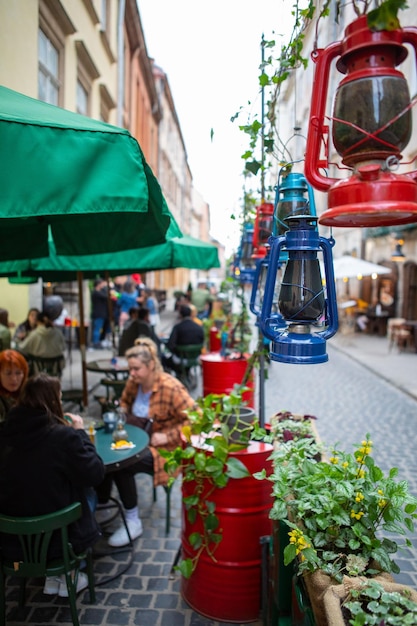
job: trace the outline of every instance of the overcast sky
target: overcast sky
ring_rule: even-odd
[[[240,213],[242,209],[244,161],[240,157],[248,147],[248,139],[238,126],[247,123],[251,113],[256,112],[261,116],[261,98],[258,85],[262,33],[269,40],[287,32],[293,21],[291,14],[293,0],[259,0],[253,3],[246,0],[212,0],[208,2],[197,0],[137,0],[148,53],[167,75],[184,139],[195,187],[209,204],[211,212],[211,234],[227,246],[228,254],[237,247],[240,237],[240,226],[229,217],[233,213]],[[242,106],[244,110],[236,123],[229,120]],[[211,128],[215,132],[211,141]]]

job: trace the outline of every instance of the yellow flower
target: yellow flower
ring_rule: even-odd
[[[358,476],[359,478],[363,478],[365,475],[365,471],[364,469],[360,469],[359,471],[358,469]]]
[[[364,513],[363,511],[355,512],[352,508],[351,513],[351,517],[355,519],[360,520]]]
[[[187,425],[182,428],[182,432],[187,441],[187,442],[191,442],[191,433],[192,435],[191,427],[188,425]]]
[[[357,456],[356,459],[358,463],[362,463],[363,461],[363,456]]]
[[[383,495],[383,490],[382,489],[378,489],[378,491],[377,491],[379,495]]]
[[[384,508],[386,506],[387,502],[385,499],[382,499],[378,501],[378,505],[380,508]]]
[[[330,463],[335,464],[335,465],[338,464],[338,457],[330,457]]]
[[[355,499],[355,501],[359,503],[360,502],[364,499],[364,495],[360,492],[357,492]]]
[[[343,462],[342,466],[343,468],[347,468],[349,465],[350,464],[346,461],[344,462]]]

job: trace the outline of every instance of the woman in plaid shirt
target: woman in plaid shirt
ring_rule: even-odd
[[[127,413],[127,423],[145,429],[150,435],[150,444],[141,455],[140,459],[130,466],[106,475],[105,479],[98,489],[99,503],[108,502],[113,479],[117,487],[125,512],[125,516],[132,540],[138,537],[143,533],[142,523],[138,512],[135,476],[138,472],[152,474],[154,479],[154,486],[166,484],[168,477],[164,470],[165,459],[158,453],[158,448],[172,450],[182,445],[181,430],[188,420],[185,410],[195,408],[195,402],[186,389],[178,380],[163,370],[157,354],[157,348],[154,342],[147,338],[136,339],[135,346],[126,352],[129,369],[129,377],[121,398],[121,406]],[[109,538],[109,545],[117,547],[129,544],[129,539],[123,523]]]

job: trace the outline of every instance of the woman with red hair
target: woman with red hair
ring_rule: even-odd
[[[15,405],[28,377],[28,364],[24,356],[20,353],[11,349],[0,351],[0,422],[3,422],[9,410]]]

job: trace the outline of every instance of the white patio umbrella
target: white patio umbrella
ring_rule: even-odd
[[[352,278],[361,278],[365,276],[370,276],[373,274],[387,274],[391,272],[391,269],[381,265],[366,261],[366,260],[348,255],[344,255],[333,260],[334,273],[335,279]]]

